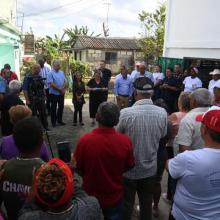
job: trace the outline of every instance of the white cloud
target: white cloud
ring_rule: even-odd
[[[33,16],[25,17],[24,22],[24,31],[29,31],[29,27],[33,28],[35,34],[41,36],[48,35],[61,34],[63,29],[73,27],[76,25],[80,26],[83,25],[87,25],[90,31],[93,31],[98,34],[102,32],[102,23],[106,22],[107,6],[104,2],[104,0],[55,0],[51,1],[47,0],[18,0],[18,5],[19,11],[24,12],[25,15],[28,15],[44,11],[47,11],[47,13],[41,13],[37,16]],[[109,24],[110,36],[133,37],[139,37],[138,33],[141,31],[140,22],[138,19],[138,15],[142,10],[153,11],[158,5],[158,0],[112,0],[109,10]],[[58,10],[50,10],[58,7],[62,7]],[[49,9],[51,13],[48,13]]]

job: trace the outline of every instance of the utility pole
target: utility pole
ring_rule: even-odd
[[[106,22],[107,23],[103,22],[103,28],[104,36],[107,37],[109,36],[109,25],[108,27],[109,23],[109,11],[111,3],[111,0],[106,0],[108,1],[104,2],[104,5],[108,6],[107,7]]]
[[[111,0],[106,0],[105,2],[104,0],[104,5],[108,6],[107,7],[106,21],[106,25],[104,21],[103,23],[103,29],[105,40],[105,46],[104,44],[105,50],[105,55],[106,57],[107,45],[107,38],[109,35],[109,25],[108,27],[109,23],[109,11],[111,3]]]
[[[16,22],[16,26],[18,26],[18,21],[17,17],[18,9],[17,0],[15,0],[15,17],[16,21],[14,22]]]

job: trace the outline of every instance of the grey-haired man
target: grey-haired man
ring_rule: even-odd
[[[63,112],[64,106],[64,97],[67,84],[66,78],[64,72],[60,70],[60,61],[58,60],[54,60],[53,63],[53,67],[51,71],[48,75],[48,80],[50,97],[51,101],[51,122],[53,127],[57,126],[56,125],[56,121],[59,125],[65,125],[65,124],[62,119]],[[57,104],[58,106],[58,111],[57,108]]]

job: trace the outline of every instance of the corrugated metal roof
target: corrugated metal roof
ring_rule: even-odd
[[[104,38],[96,37],[82,36],[78,36],[78,38],[74,46],[73,45],[73,49],[104,49],[131,50],[139,50],[140,48],[138,45],[138,41],[137,39],[115,38]]]

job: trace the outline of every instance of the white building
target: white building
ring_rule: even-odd
[[[192,57],[203,58],[220,59],[220,0],[168,0],[167,10],[166,25],[165,37],[164,50],[163,57],[177,58]]]
[[[17,11],[16,13],[17,1],[15,0],[1,0],[0,3],[0,17],[6,19],[10,24],[15,25],[16,25],[16,19],[17,13],[16,15]]]

